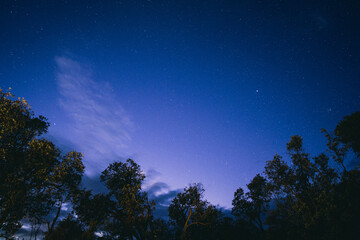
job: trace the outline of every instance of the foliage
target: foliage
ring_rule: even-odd
[[[20,222],[28,213],[32,211],[32,202],[41,199],[39,195],[46,184],[47,175],[56,163],[57,151],[52,143],[43,139],[38,139],[39,136],[47,132],[48,124],[44,116],[35,117],[28,104],[24,99],[20,99],[14,100],[14,96],[9,92],[3,92],[0,88],[0,193],[0,236],[9,237],[15,233],[21,226]]]
[[[121,162],[115,162],[109,165],[110,166],[101,173],[101,181],[103,181],[109,190],[109,194],[112,207],[110,211],[110,217],[109,222],[105,228],[111,238],[119,238],[120,236],[124,239],[150,239],[154,237],[151,231],[153,217],[152,213],[155,203],[148,200],[147,193],[140,190],[145,176],[142,172],[139,165],[129,158],[125,163]]]
[[[203,197],[204,189],[201,184],[194,184],[184,189],[184,192],[180,193],[173,199],[171,204],[169,207],[169,211],[170,223],[175,226],[176,232],[177,237],[181,237],[181,239],[212,239],[213,235],[210,231],[215,228],[220,213],[215,206],[211,205],[206,201],[202,199]]]
[[[51,142],[45,139],[38,138],[43,134],[46,133],[49,125],[43,116],[35,117],[28,104],[24,99],[20,99],[14,100],[14,96],[9,92],[0,91],[0,205],[0,235],[6,238],[12,237],[21,226],[21,220],[26,219],[32,223],[35,237],[41,225],[52,211],[55,205],[57,208],[57,213],[49,226],[49,230],[53,229],[58,218],[62,204],[70,200],[71,193],[80,183],[84,167],[82,163],[82,154],[75,152],[71,152],[63,156],[58,148]]]
[[[345,116],[344,119],[340,121],[335,129],[335,134],[339,140],[341,142],[345,144],[349,144],[352,148],[354,152],[356,152],[359,157],[360,155],[360,111],[359,111],[347,116]]]
[[[76,198],[74,201],[73,209],[79,221],[84,225],[85,233],[88,239],[92,239],[96,235],[94,235],[97,231],[101,232],[104,228],[108,220],[108,216],[110,215],[112,207],[114,209],[113,203],[110,199],[110,195],[98,194],[93,195],[90,190],[80,190],[76,196]]]
[[[80,222],[71,216],[68,216],[68,217],[62,220],[53,231],[46,236],[46,240],[61,240],[65,239],[82,240],[89,240],[92,238],[87,238],[82,225]]]
[[[263,222],[263,218],[267,212],[268,204],[270,200],[270,192],[268,191],[266,179],[259,174],[257,174],[247,186],[249,190],[246,194],[242,188],[237,189],[234,195],[232,212],[234,216],[238,217],[255,224],[258,229],[263,233],[264,231]]]
[[[340,146],[338,139],[333,139],[327,131],[326,134],[330,156],[323,153],[318,156],[311,159],[309,154],[304,151],[301,137],[296,135],[292,137],[287,147],[291,160],[291,165],[282,160],[280,156],[276,155],[272,161],[268,161],[265,168],[265,173],[269,181],[276,207],[271,213],[267,219],[269,226],[268,234],[275,239],[338,239],[342,236],[355,236],[356,227],[350,229],[346,228],[359,222],[358,217],[360,212],[358,208],[360,200],[356,186],[360,183],[358,178],[356,177],[359,172],[356,168],[348,172],[344,166],[345,156],[348,150],[347,146]],[[344,190],[350,188],[352,193],[348,196]],[[330,158],[334,159],[334,163],[330,163]],[[350,222],[344,219],[352,219]],[[330,231],[322,231],[327,228]],[[336,168],[337,164],[341,168]],[[344,229],[348,229],[345,233]]]
[[[42,206],[45,210],[47,206],[50,214],[53,209],[57,212],[51,221],[47,221],[48,229],[48,234],[52,232],[59,217],[61,210],[62,206],[66,203],[73,203],[75,195],[79,189],[79,188],[84,170],[84,166],[82,160],[83,155],[80,153],[72,151],[74,152],[70,152],[65,156],[61,157],[61,159],[55,167],[49,178],[49,186],[46,192],[46,197],[48,200],[46,206]]]
[[[266,206],[268,201],[272,202],[273,206],[266,216],[264,233],[263,237],[270,239],[351,239],[360,234],[358,226],[360,222],[360,188],[360,172],[358,166],[350,170],[345,168],[348,153],[351,148],[359,156],[358,146],[360,146],[359,134],[360,120],[358,112],[344,118],[337,126],[335,130],[335,136],[326,130],[322,130],[328,140],[327,151],[312,158],[303,148],[303,140],[299,135],[292,136],[286,147],[291,161],[285,161],[280,155],[275,155],[272,161],[267,161],[264,172],[267,182],[258,175],[248,184],[249,192],[245,193],[240,187],[235,193],[233,203],[233,214],[238,217],[248,222],[254,222],[254,216],[258,216],[258,222],[261,222],[260,211],[254,213],[254,205],[258,202],[260,206]],[[257,196],[262,196],[263,201],[254,200]],[[250,190],[256,186],[257,191]]]

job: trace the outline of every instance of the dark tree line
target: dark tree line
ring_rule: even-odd
[[[44,116],[35,116],[25,99],[15,99],[13,95],[0,89],[0,238],[12,239],[24,223],[31,226],[30,238],[59,239],[125,239],[149,240],[156,239],[200,239],[218,240],[253,239],[354,239],[360,237],[360,172],[359,168],[360,148],[360,111],[345,117],[337,126],[334,133],[323,130],[328,142],[325,152],[312,158],[303,147],[303,139],[295,134],[287,144],[288,160],[276,154],[272,160],[267,161],[263,172],[255,176],[245,189],[239,188],[234,194],[232,216],[227,215],[204,199],[203,194],[205,190],[201,184],[193,184],[187,187],[173,199],[168,209],[170,221],[154,218],[155,203],[149,199],[142,187],[145,176],[137,163],[130,159],[124,162],[114,162],[103,171],[100,178],[108,189],[108,193],[94,194],[80,185],[84,169],[81,153],[73,151],[63,154],[52,142],[40,137],[47,132],[49,124]],[[357,165],[347,166],[348,158]],[[70,208],[71,212],[63,210],[64,206]]]

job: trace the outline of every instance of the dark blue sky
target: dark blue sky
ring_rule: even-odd
[[[111,161],[131,157],[139,163],[148,176],[147,187],[157,183],[159,194],[182,188],[191,182],[202,182],[206,190],[205,197],[214,204],[230,207],[233,194],[238,187],[244,187],[256,173],[263,171],[264,164],[276,153],[285,155],[285,144],[294,133],[303,136],[306,149],[315,154],[325,149],[325,140],[319,128],[333,129],[342,117],[360,109],[360,4],[355,1],[208,1],[5,1],[0,2],[0,86],[4,89],[11,87],[14,94],[26,98],[36,113],[46,115],[51,123],[49,137],[66,150],[75,149],[84,152],[88,178],[95,178]]]

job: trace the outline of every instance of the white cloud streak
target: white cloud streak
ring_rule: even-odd
[[[75,146],[77,150],[81,151],[85,156],[84,160],[87,174],[92,175],[97,174],[105,168],[111,162],[124,155],[124,151],[131,139],[130,134],[133,125],[129,116],[121,106],[109,83],[105,82],[96,81],[93,77],[90,69],[79,63],[71,59],[63,57],[56,57],[55,60],[57,65],[56,74],[56,79],[60,95],[59,104],[69,120],[65,123],[66,129],[63,130],[67,133],[64,137]]]

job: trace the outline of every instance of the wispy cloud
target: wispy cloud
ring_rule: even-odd
[[[56,79],[60,96],[59,102],[62,109],[68,118],[65,131],[71,134],[62,135],[75,146],[77,150],[81,151],[85,156],[86,174],[91,175],[97,174],[102,170],[107,167],[107,165],[123,155],[127,145],[131,139],[130,132],[133,124],[127,113],[120,105],[109,83],[105,81],[100,81],[94,78],[90,69],[84,65],[69,58],[63,57],[56,57],[55,60],[57,65],[56,74]]]

